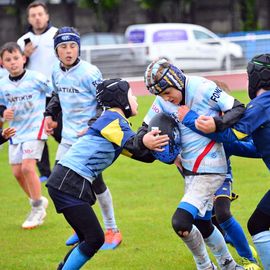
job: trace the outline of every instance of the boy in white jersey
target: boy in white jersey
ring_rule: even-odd
[[[41,195],[41,185],[37,174],[35,168],[37,160],[40,160],[45,141],[47,137],[43,130],[44,125],[43,112],[45,108],[45,103],[46,93],[50,93],[51,89],[47,83],[46,77],[42,74],[37,72],[23,69],[26,60],[18,44],[14,42],[10,42],[3,45],[0,53],[3,63],[4,68],[8,69],[9,75],[1,79],[0,88],[0,104],[2,109],[0,113],[5,120],[9,122],[9,126],[15,128],[17,131],[10,141],[9,150],[9,161],[12,167],[13,174],[24,191],[29,198],[32,209],[28,217],[22,225],[23,229],[32,229],[42,224],[46,214],[46,208],[48,204],[48,200]]]
[[[213,205],[214,192],[224,183],[227,167],[225,153],[222,145],[209,140],[185,127],[179,122],[179,127],[181,131],[181,139],[182,147],[180,155],[181,159],[181,165],[185,178],[185,192],[172,218],[172,225],[176,233],[185,243],[192,253],[198,270],[204,270],[217,269],[210,259],[206,249],[205,242],[216,257],[219,267],[223,270],[243,269],[241,266],[237,265],[229,252],[223,237],[217,228],[212,225],[211,220],[211,212]],[[160,59],[151,63],[147,68],[145,74],[145,82],[149,91],[157,96],[152,106],[144,120],[144,125],[141,130],[142,133],[152,117],[157,113],[162,111],[169,114],[177,120],[178,116],[177,113],[179,105],[186,104],[198,111],[203,111],[211,115],[215,116],[217,123],[223,123],[230,124],[236,122],[241,116],[244,110],[244,106],[220,89],[216,84],[201,77],[188,77],[181,70],[174,66],[164,59]],[[143,142],[146,147],[153,149],[154,137],[143,137]],[[218,117],[221,111],[226,112],[223,117]],[[180,166],[180,162],[176,160],[176,164]]]
[[[97,103],[96,98],[96,86],[102,79],[101,73],[97,67],[79,58],[80,54],[80,37],[78,32],[72,27],[62,27],[57,32],[54,38],[54,46],[56,54],[60,61],[53,69],[52,80],[54,87],[54,94],[46,109],[45,131],[50,135],[53,131],[53,119],[55,119],[60,111],[62,111],[63,119],[62,139],[57,151],[56,158],[56,162],[60,160],[74,143],[77,141],[81,133],[88,128],[88,120],[95,116]],[[102,175],[98,175],[96,180],[93,184],[93,188],[97,196],[101,208],[106,230],[105,235],[106,237],[103,249],[112,249],[118,246],[122,240],[121,234],[117,227],[115,219],[111,193],[102,179]],[[67,245],[75,244],[79,240],[76,234],[67,240]]]

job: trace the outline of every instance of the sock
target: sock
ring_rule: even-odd
[[[107,188],[104,192],[100,194],[96,194],[97,199],[99,203],[102,213],[102,215],[104,223],[106,229],[113,228],[113,229],[117,229],[117,227],[114,214],[114,210],[113,206],[112,197],[109,189]]]
[[[225,241],[223,236],[218,229],[214,226],[214,230],[210,236],[209,237],[204,239],[205,242],[215,257],[221,269],[235,269],[232,267],[236,265],[236,264],[231,255],[228,249]],[[223,267],[226,265],[230,264],[230,268],[227,267]]]
[[[248,243],[247,239],[241,226],[236,220],[233,216],[220,225],[220,226],[227,235],[226,235],[230,240],[230,241],[237,251],[240,257],[242,257],[246,258],[251,261],[256,262],[255,257],[254,259]]]
[[[63,270],[79,270],[90,258],[84,254],[80,251],[79,246],[73,249],[73,250],[69,255],[62,269]]]
[[[264,231],[252,236],[252,238],[253,242],[257,250],[259,256],[263,265],[264,269],[266,270],[270,269],[270,231]]]
[[[38,207],[42,205],[42,200],[41,199],[37,200],[32,200],[31,198],[30,202],[33,207]]]
[[[204,243],[203,238],[200,232],[194,224],[190,233],[187,237],[181,237],[181,238],[185,243],[192,253],[194,259],[198,270],[204,269],[208,269],[207,267],[212,270],[212,265],[206,249],[206,247]]]

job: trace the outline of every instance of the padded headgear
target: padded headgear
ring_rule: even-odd
[[[69,27],[66,26],[59,28],[55,36],[54,37],[54,49],[57,54],[56,48],[61,44],[69,42],[76,42],[79,48],[79,53],[80,51],[80,36],[78,32],[73,27]]]
[[[150,131],[156,128],[157,128],[161,131],[160,135],[168,134],[169,138],[169,143],[163,147],[164,151],[160,152],[156,151],[152,151],[153,156],[158,160],[164,163],[168,164],[172,164],[180,152],[181,146],[181,142],[180,131],[177,123],[174,119],[174,118],[169,115],[162,112],[157,114],[150,120],[148,127],[148,131]]]
[[[97,86],[96,96],[98,104],[103,107],[108,108],[118,107],[119,108],[124,112],[126,118],[129,118],[131,115],[131,107],[129,103],[128,97],[128,93],[130,86],[128,82],[119,78],[115,78],[117,79],[111,79],[105,80]]]
[[[147,69],[146,69],[144,78],[147,89],[154,95],[158,95],[164,91],[169,87],[173,87],[184,93],[186,77],[181,70],[176,67],[172,65],[165,59],[160,59],[156,61],[154,61],[148,65]]]
[[[247,70],[249,82],[248,85],[248,92],[250,99],[254,99],[256,96],[258,90],[262,88],[266,90],[270,90],[270,54],[262,54],[254,57],[248,64]]]

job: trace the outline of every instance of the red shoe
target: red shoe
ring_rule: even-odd
[[[122,237],[121,232],[117,229],[107,229],[105,233],[105,241],[103,245],[100,249],[103,250],[107,250],[114,249],[120,245],[122,241]]]

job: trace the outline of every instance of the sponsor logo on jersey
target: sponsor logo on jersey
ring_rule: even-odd
[[[217,103],[219,98],[220,98],[220,97],[222,90],[218,87],[216,87],[210,99]]]
[[[57,90],[60,92],[71,93],[79,93],[79,90],[76,89],[72,87],[71,88],[65,87],[61,87]]]
[[[29,95],[17,96],[13,96],[7,95],[7,99],[9,103],[15,103],[24,101],[28,101],[32,99],[34,97],[31,94]]]

